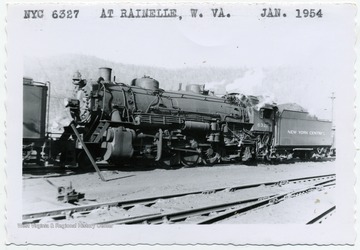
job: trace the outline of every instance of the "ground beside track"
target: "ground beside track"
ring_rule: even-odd
[[[117,170],[103,171],[104,178],[112,180],[106,182],[102,182],[96,173],[86,173],[61,176],[47,177],[51,182],[58,186],[68,186],[71,181],[73,186],[78,192],[85,193],[85,202],[103,202],[118,201],[124,199],[131,199],[162,195],[207,189],[212,189],[217,187],[236,186],[262,182],[311,176],[312,175],[322,175],[335,173],[335,162],[328,161],[326,162],[305,162],[289,164],[270,165],[260,164],[256,166],[236,165],[223,165],[209,167],[183,168],[172,170],[161,169],[136,171],[123,171]],[[23,213],[30,213],[47,210],[58,209],[65,207],[71,206],[57,201],[56,202],[57,190],[42,178],[29,178],[29,175],[24,175],[23,184]],[[332,202],[333,196],[327,195],[328,202]]]

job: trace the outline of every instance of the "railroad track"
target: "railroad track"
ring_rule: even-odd
[[[145,216],[132,218],[105,221],[97,224],[113,224],[117,225],[122,224],[172,224],[184,221],[194,216],[201,217],[193,224],[211,224],[231,217],[235,215],[240,215],[249,211],[272,205],[278,204],[286,199],[296,197],[316,190],[320,187],[327,187],[335,185],[334,183],[331,184],[327,181],[315,185],[294,191],[289,192],[285,192],[281,194],[255,198],[237,201],[236,202],[220,204],[193,209],[178,212]],[[202,218],[206,215],[206,219]]]
[[[126,224],[149,223],[153,224],[168,223],[173,223],[185,220],[190,217],[208,215],[212,213],[222,213],[221,217],[226,217],[223,213],[228,214],[234,213],[238,214],[244,212],[281,201],[283,199],[295,196],[296,194],[308,192],[312,190],[334,185],[335,181],[335,174],[306,177],[284,180],[246,185],[235,186],[231,187],[224,187],[208,190],[203,190],[162,196],[150,197],[133,200],[126,200],[89,205],[76,206],[68,208],[28,214],[23,214],[23,224],[34,223],[39,223],[42,219],[47,218],[58,221],[68,219],[73,213],[79,213],[85,215],[96,209],[113,207],[117,207],[127,210],[137,205],[142,205],[150,207],[160,200],[169,200],[175,198],[193,195],[208,194],[212,194],[223,191],[228,191],[232,192],[240,190],[250,189],[262,186],[267,187],[277,186],[280,187],[290,184],[295,184],[312,183],[309,188],[308,186],[304,189],[272,195],[262,196],[226,203],[219,204],[210,206],[177,212],[164,214],[158,213],[133,217],[125,219],[120,219],[110,220],[100,223],[104,224],[108,223],[113,224]],[[206,224],[213,223],[215,219],[213,216],[211,221],[205,220],[198,224]]]

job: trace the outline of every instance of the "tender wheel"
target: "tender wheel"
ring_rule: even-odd
[[[308,151],[304,151],[299,154],[299,158],[304,161],[310,160],[310,153]]]

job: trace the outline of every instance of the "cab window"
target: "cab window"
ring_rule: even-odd
[[[261,109],[260,112],[260,118],[265,119],[271,119],[272,117],[273,112],[272,109]]]

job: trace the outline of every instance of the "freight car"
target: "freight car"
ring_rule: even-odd
[[[45,146],[48,139],[48,136],[46,127],[48,115],[48,92],[49,84],[47,83],[35,82],[32,78],[24,77],[23,80],[23,161],[28,163],[32,162],[37,163],[41,163],[41,153]]]
[[[234,161],[245,162],[261,158],[268,161],[296,157],[308,159],[329,155],[332,144],[331,122],[318,119],[296,105],[279,105],[267,102],[258,97],[231,93],[220,97],[205,89],[205,85],[191,84],[186,86],[185,91],[180,87],[178,91],[166,91],[161,89],[158,81],[147,76],[135,79],[129,84],[116,82],[111,76],[111,68],[100,68],[98,80],[84,80],[78,71],[73,75],[73,82],[77,95],[66,100],[66,108],[71,119],[60,138],[52,141],[50,159],[57,159],[64,165],[73,165],[77,164],[81,167],[97,166],[96,162],[101,161],[116,165],[141,163],[171,166],[177,165],[194,166],[201,164],[211,165],[220,162],[230,162]]]

